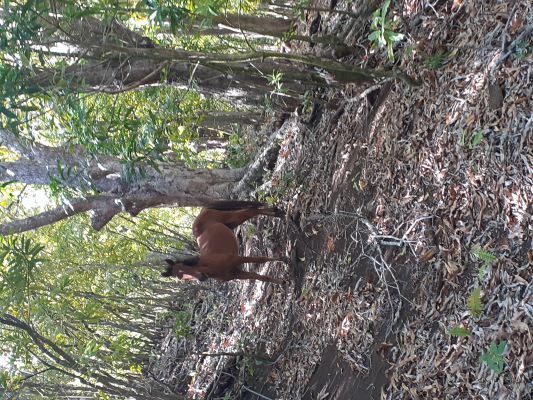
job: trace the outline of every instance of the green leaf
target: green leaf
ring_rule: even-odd
[[[473,255],[484,263],[479,269],[478,276],[480,280],[483,279],[487,271],[494,263],[497,259],[497,257],[491,253],[480,248],[478,248],[471,251]]]
[[[483,130],[479,130],[474,133],[469,146],[471,150],[472,149],[473,149],[483,141],[484,137],[484,132]]]
[[[449,334],[450,336],[459,337],[466,337],[470,335],[471,334],[469,330],[465,328],[460,326],[455,326],[457,327],[454,327],[449,330]]]
[[[486,274],[488,269],[486,265],[483,265],[483,266],[479,268],[478,274],[478,278],[481,280],[485,277]]]
[[[381,16],[382,20],[385,20],[386,15],[388,11],[388,9],[390,5],[391,0],[386,0],[383,5],[381,9]]]
[[[468,309],[471,315],[475,317],[479,317],[481,314],[483,310],[483,306],[481,300],[481,289],[480,287],[476,287],[469,296],[467,300],[467,303]]]
[[[368,35],[368,39],[371,41],[376,42],[378,41],[381,34],[381,32],[379,31],[374,31]]]
[[[11,184],[18,182],[14,180],[10,180],[2,183],[0,183],[0,189],[2,189],[6,187]]]
[[[472,250],[472,254],[477,258],[484,262],[487,266],[492,266],[497,259],[497,257],[491,253],[482,249],[479,248],[477,249]]]
[[[391,31],[387,30],[384,34],[386,40],[393,42],[393,43],[401,40],[404,38],[404,34]]]
[[[394,61],[394,56],[392,44],[393,43],[389,42],[387,44],[387,52],[388,58],[392,61]]]
[[[11,111],[1,105],[0,106],[0,112],[4,114],[7,117],[11,119],[17,119],[16,113],[15,115],[12,111]]]
[[[480,356],[480,361],[485,364],[498,375],[503,371],[505,364],[503,354],[506,350],[507,342],[503,341],[498,345],[493,341],[490,345],[489,350]]]

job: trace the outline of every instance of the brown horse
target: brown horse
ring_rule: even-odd
[[[168,267],[162,276],[175,276],[187,280],[193,277],[201,281],[212,278],[222,281],[227,281],[237,279],[243,279],[258,280],[282,284],[283,280],[251,272],[242,271],[241,267],[243,263],[263,263],[271,261],[285,261],[284,257],[272,258],[259,256],[255,257],[240,256],[238,242],[233,230],[244,222],[259,215],[263,215],[280,217],[284,214],[278,208],[268,207],[263,203],[242,201],[217,201],[202,209],[193,224],[192,229],[200,249],[200,256],[190,257],[180,262],[167,259]]]

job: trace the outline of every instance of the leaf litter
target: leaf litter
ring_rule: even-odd
[[[343,90],[323,89],[312,113],[291,116],[284,124],[281,155],[263,190],[273,192],[289,217],[284,220],[262,219],[241,229],[245,254],[286,254],[291,256],[291,267],[277,262],[259,270],[288,280],[285,287],[248,282],[202,283],[193,307],[192,338],[176,338],[169,331],[151,373],[177,391],[195,398],[254,398],[254,392],[276,399],[334,398],[336,388],[323,384],[314,393],[310,383],[327,347],[333,344],[341,359],[349,365],[355,380],[372,375],[375,352],[386,367],[387,385],[360,393],[384,399],[460,398],[465,399],[530,399],[533,392],[533,114],[532,55],[520,53],[524,41],[531,43],[532,7],[527,1],[472,2],[462,1],[429,3],[419,0],[409,0],[395,4],[394,13],[402,15],[409,39],[417,45],[408,57],[405,46],[395,46],[395,52],[404,52],[399,66],[423,82],[418,89],[394,81],[364,89],[347,84]],[[319,34],[341,34],[350,47],[368,48],[368,18],[362,24],[347,24],[346,15],[323,13]],[[385,50],[346,59],[358,66],[382,66],[388,63]],[[495,257],[488,267],[474,254],[477,248]],[[335,8],[353,11],[352,2],[338,2]],[[292,50],[320,52],[302,44]],[[297,25],[302,34],[307,32],[306,20]],[[435,65],[426,60],[444,54]],[[329,2],[315,2],[316,7],[329,7]],[[308,12],[307,21],[312,21],[317,13]]]

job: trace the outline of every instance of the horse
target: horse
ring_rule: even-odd
[[[274,258],[259,256],[240,256],[238,242],[233,229],[250,219],[262,215],[276,217],[282,217],[285,213],[274,207],[269,207],[265,204],[260,202],[240,201],[215,201],[204,207],[196,218],[192,226],[192,231],[197,241],[200,251],[199,256],[189,257],[181,261],[176,261],[169,259],[165,260],[168,265],[166,271],[161,274],[166,277],[175,276],[187,280],[196,279],[202,282],[210,277],[222,282],[239,279],[257,280],[279,284],[284,284],[283,280],[263,275],[253,272],[248,272],[241,269],[243,263],[264,263],[272,261],[287,261],[283,256]]]

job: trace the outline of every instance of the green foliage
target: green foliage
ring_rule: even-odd
[[[156,209],[144,211],[140,216],[115,218],[98,233],[91,228],[87,216],[79,215],[23,236],[0,237],[0,319],[8,313],[22,323],[19,327],[0,325],[1,352],[8,352],[9,374],[0,370],[0,385],[12,393],[22,389],[20,381],[62,385],[87,383],[102,390],[94,396],[103,399],[118,398],[109,394],[106,381],[116,382],[115,387],[128,388],[144,379],[143,368],[159,339],[155,321],[173,305],[173,283],[159,280],[158,262],[151,257],[195,251],[190,232],[191,216],[187,211]],[[210,165],[196,153],[194,130],[200,120],[200,110],[231,109],[231,104],[207,99],[195,92],[194,79],[181,91],[172,86],[135,84],[122,88],[135,90],[110,94],[98,93],[99,87],[90,87],[71,73],[79,66],[87,66],[83,76],[92,73],[90,66],[100,63],[112,68],[118,63],[128,64],[133,58],[112,55],[110,51],[82,45],[68,48],[68,44],[91,36],[83,34],[80,39],[69,32],[82,18],[93,17],[102,22],[108,46],[121,46],[125,42],[114,34],[111,23],[116,20],[136,28],[136,34],[151,35],[155,43],[173,45],[182,39],[168,34],[176,31],[187,18],[206,17],[237,11],[247,12],[257,6],[257,1],[225,0],[178,1],[162,0],[119,1],[97,0],[84,2],[69,0],[54,3],[37,0],[3,2],[0,36],[0,124],[6,126],[30,147],[34,142],[57,147],[74,157],[87,153],[89,158],[118,159],[124,167],[123,179],[129,183],[143,174],[147,167],[156,168],[168,162],[180,162],[189,167]],[[81,167],[68,166],[66,159],[47,165],[49,183],[45,193],[67,206],[70,199],[91,194],[95,191]],[[1,200],[3,221],[30,215],[33,210],[22,202],[16,208],[17,194],[36,189],[8,181],[0,184]],[[239,51],[240,42],[189,37],[190,46],[215,50]],[[190,336],[190,316],[185,311],[176,315],[174,334]],[[235,136],[235,164],[246,165],[249,157],[245,141]],[[17,161],[17,156],[0,146],[0,158],[4,161]],[[273,73],[271,82],[275,89],[281,90],[282,75]],[[39,388],[39,398],[54,398],[56,393],[46,392],[46,384]],[[19,391],[13,396],[34,398]],[[133,391],[120,398],[135,398]],[[96,28],[91,34],[99,44]]]
[[[469,296],[467,300],[467,306],[469,311],[472,316],[476,317],[476,318],[480,316],[483,310],[483,305],[481,301],[481,289],[480,287],[476,287]]]
[[[467,337],[471,334],[469,330],[463,327],[459,326],[454,326],[456,327],[452,327],[449,331],[449,335],[451,336],[458,337]]]
[[[427,68],[435,70],[441,68],[443,65],[447,60],[450,53],[451,52],[442,52],[426,58],[424,61],[424,64]]]
[[[211,25],[210,18],[225,13],[235,13],[239,12],[244,13],[248,12],[256,8],[257,2],[253,1],[201,0],[190,1],[186,0],[143,0],[138,3],[137,9],[140,14],[146,15],[148,20],[151,24],[163,29],[168,26],[173,34],[177,34],[178,28],[184,27],[192,21],[204,18],[203,25]]]
[[[472,254],[483,262],[485,265],[492,266],[497,259],[497,257],[491,253],[480,248],[472,250]]]
[[[525,41],[520,41],[516,43],[515,53],[518,60],[522,60],[526,58],[529,53],[530,55],[533,50],[533,47],[530,42],[523,40]]]
[[[189,325],[191,321],[191,316],[188,312],[180,311],[174,313],[173,318],[174,316],[174,322],[173,331],[174,335],[178,338],[191,337],[191,329]]]
[[[310,0],[298,0],[296,4],[293,8],[293,12],[297,15],[299,19],[303,21],[305,18],[305,14],[310,5]]]
[[[117,156],[124,164],[124,175],[127,180],[131,180],[144,173],[143,166],[148,165],[157,169],[159,162],[163,161],[163,152],[168,149],[168,139],[170,126],[166,122],[171,113],[174,119],[179,118],[179,109],[166,107],[170,103],[156,91],[141,93],[128,93],[116,98],[104,95],[84,97],[73,95],[66,96],[56,102],[57,116],[50,116],[52,135],[63,141],[67,140],[72,143],[82,145],[91,154],[110,155]]]
[[[77,179],[78,175],[78,167],[63,166],[59,159],[56,162],[56,171],[57,175],[53,175],[49,169],[48,173],[49,183],[48,187],[50,196],[51,198],[68,207],[70,207],[69,199],[77,197],[83,197],[84,194],[89,194],[91,191],[90,183],[86,181],[85,185],[78,188],[74,188],[69,185],[70,181]]]
[[[503,371],[505,365],[505,361],[502,354],[506,351],[507,342],[503,341],[499,344],[493,341],[490,345],[488,352],[483,353],[480,359],[481,362],[486,364],[492,371],[498,375]]]
[[[468,134],[466,130],[463,130],[459,143],[462,147],[463,146],[467,145],[470,150],[472,150],[475,148],[483,141],[484,137],[484,130],[481,129],[474,132],[469,142],[467,142],[466,138]]]
[[[59,144],[82,145],[92,156],[108,155],[118,157],[124,167],[124,179],[131,181],[143,176],[147,166],[158,170],[160,164],[169,161],[184,161],[188,167],[204,166],[207,161],[195,152],[193,144],[196,139],[192,127],[198,122],[198,109],[210,109],[221,105],[209,100],[204,100],[195,92],[183,93],[171,87],[156,87],[137,92],[128,92],[113,96],[102,94],[88,96],[72,95],[61,96],[54,99],[54,108],[43,117],[48,130],[42,133],[48,141]],[[51,190],[55,193],[65,189],[65,181],[75,176],[77,172],[58,165],[59,176],[53,175]],[[171,159],[164,154],[169,151],[173,151]],[[89,181],[84,190],[91,191]]]
[[[484,131],[482,130],[477,130],[473,135],[469,144],[469,148],[472,150],[476,147],[483,141],[484,137]]]
[[[372,31],[367,38],[372,42],[372,46],[379,48],[386,47],[389,60],[394,61],[393,44],[400,41],[404,38],[404,35],[400,33],[394,32],[396,25],[393,20],[387,19],[387,15],[391,0],[385,0],[383,6],[372,13],[371,26]]]
[[[100,373],[110,374],[117,379],[142,378],[142,360],[147,360],[158,337],[154,333],[155,319],[171,305],[172,299],[166,300],[156,294],[155,288],[161,290],[158,270],[145,267],[143,263],[152,248],[170,254],[176,251],[177,243],[175,234],[184,233],[181,228],[165,221],[180,221],[189,226],[194,215],[170,209],[147,210],[133,221],[114,220],[100,233],[90,228],[86,216],[78,216],[51,226],[47,226],[26,236],[11,236],[0,238],[0,318],[6,312],[28,322],[38,333],[69,353],[74,359],[78,368],[67,372],[79,373],[79,368],[87,367],[96,375]],[[32,353],[52,364],[57,365],[21,330],[5,329],[0,324],[0,339],[2,350],[9,349],[9,354],[18,366],[9,382],[11,390],[16,391],[17,387],[13,382],[20,378],[18,371],[32,372],[46,369]],[[44,373],[42,379],[54,380],[53,373]]]
[[[249,164],[250,158],[250,152],[247,146],[245,139],[237,132],[231,134],[228,139],[228,147],[226,151],[226,156],[225,163],[231,168],[241,168]]]
[[[75,64],[87,64],[90,60],[52,54],[39,45],[40,41],[62,42],[61,30],[43,29],[41,15],[58,11],[48,9],[48,3],[31,0],[19,5],[12,3],[6,4],[2,17],[4,25],[10,29],[0,31],[0,72],[0,119],[12,121],[11,130],[34,140],[64,145],[80,145],[86,148],[90,155],[110,155],[119,157],[124,166],[123,178],[130,182],[144,175],[147,166],[157,170],[160,164],[168,161],[184,161],[188,167],[206,167],[210,162],[198,155],[194,149],[194,125],[198,120],[198,109],[210,110],[214,107],[214,101],[204,99],[193,90],[179,91],[172,87],[149,87],[142,90],[112,95],[96,94],[78,94],[83,88],[83,84],[70,82],[67,71]],[[126,24],[136,20],[142,25],[143,18],[159,29],[169,26],[174,33],[178,25],[190,17],[219,15],[223,12],[248,12],[257,6],[257,1],[236,1],[208,0],[196,1],[143,0],[134,3],[133,8],[126,8],[123,2],[81,2],[67,0],[61,4],[61,17],[57,20],[63,29],[70,29],[69,24],[87,16],[93,16],[102,20],[104,26],[117,18]],[[54,196],[65,204],[67,199],[80,194],[68,192],[65,178],[53,173],[50,189]],[[31,83],[34,75],[50,67],[52,87],[41,89]],[[82,194],[90,194],[92,189],[87,181]],[[165,158],[165,152],[172,151],[172,160]],[[114,39],[111,33],[107,41],[112,44]],[[158,43],[157,35],[155,30],[154,39]]]
[[[15,183],[16,186],[16,181],[14,181],[10,180],[2,183],[0,183],[0,196],[1,194],[0,201],[0,208],[4,208],[8,206],[9,205],[11,201],[15,200],[15,197],[12,192],[11,188],[12,188]]]
[[[146,6],[149,17],[149,21],[154,24],[158,24],[160,27],[164,27],[167,22],[172,33],[175,34],[180,23],[188,14],[188,10],[184,7],[175,4],[176,2],[168,0],[143,0],[142,3]]]
[[[42,245],[36,243],[31,239],[23,235],[21,236],[14,236],[0,237],[0,265],[2,268],[0,271],[0,309],[5,312],[12,311],[17,313],[17,305],[23,303],[27,294],[30,283],[33,278],[34,271],[38,265],[44,261],[41,254],[44,248]]]
[[[243,365],[245,369],[250,377],[253,377],[255,373],[256,362],[255,358],[248,356],[244,356],[242,362],[243,360]]]
[[[491,253],[480,248],[472,250],[472,254],[483,262],[483,264],[480,268],[478,273],[479,279],[483,279],[488,269],[491,268],[494,263],[497,259],[498,258]]]
[[[267,191],[257,190],[259,200],[267,203],[273,205],[278,204],[280,200],[287,197],[290,190],[294,187],[295,173],[290,171],[283,174],[280,178],[278,182],[274,185]]]
[[[277,71],[273,71],[270,75],[267,76],[268,85],[273,86],[274,88],[272,94],[278,93],[282,93],[284,92],[283,85],[283,73]]]

